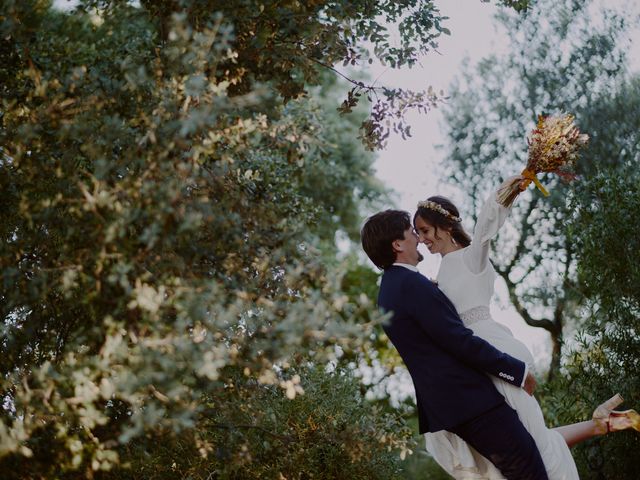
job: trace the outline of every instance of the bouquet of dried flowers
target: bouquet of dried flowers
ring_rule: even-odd
[[[529,148],[528,164],[522,173],[524,180],[516,179],[499,189],[497,197],[499,202],[506,207],[510,207],[517,196],[522,191],[532,182],[536,185],[545,196],[550,195],[535,176],[539,173],[553,172],[568,180],[575,178],[570,169],[578,158],[578,150],[588,142],[589,136],[580,132],[574,123],[574,116],[570,114],[565,114],[554,116],[539,116],[536,128],[532,130],[531,135],[527,140]]]

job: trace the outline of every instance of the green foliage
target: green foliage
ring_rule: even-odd
[[[450,480],[451,476],[443,469],[436,462],[425,450],[421,449],[408,458],[402,463],[403,471],[403,479],[408,480],[419,480],[423,479],[434,480]],[[424,442],[424,438],[422,435],[418,440],[420,443]]]
[[[413,427],[415,443],[419,446],[418,450],[411,455],[407,457],[402,461],[403,479],[408,480],[418,480],[422,479],[435,480],[446,480],[451,478],[449,474],[439,466],[437,462],[431,456],[423,447],[425,440],[424,435],[417,434],[418,428],[418,419],[416,414],[409,420],[409,424]]]
[[[3,471],[31,471],[34,478],[85,477],[115,468],[120,473],[149,456],[143,445],[154,455],[176,449],[186,462],[197,462],[200,474],[220,460],[213,453],[224,446],[234,462],[224,466],[237,477],[248,468],[244,454],[263,456],[263,441],[277,434],[270,419],[259,415],[239,417],[243,400],[258,392],[252,413],[265,411],[270,401],[283,410],[319,405],[326,393],[308,386],[304,401],[287,405],[303,392],[290,370],[306,358],[321,366],[334,358],[336,345],[355,350],[363,347],[377,318],[366,296],[351,302],[341,290],[340,277],[323,259],[334,254],[336,230],[357,235],[359,203],[377,198],[383,192],[372,173],[372,156],[360,149],[356,138],[361,114],[340,118],[330,91],[341,85],[316,75],[325,84],[290,98],[281,91],[296,65],[275,65],[269,75],[247,60],[242,68],[231,68],[246,53],[238,40],[244,12],[179,11],[159,20],[155,11],[118,2],[104,4],[104,10],[66,13],[51,10],[48,2],[4,2],[2,7],[0,168],[2,289],[0,299],[2,320],[0,466]],[[353,421],[330,451],[353,476],[389,472],[408,438],[399,425],[360,403],[344,413]],[[295,446],[310,464],[321,454],[313,449],[316,439],[335,433],[335,426],[319,422],[317,437],[302,434]],[[391,451],[368,464],[353,452],[391,447]],[[295,477],[294,465],[273,463],[265,475],[277,478],[280,468]],[[353,382],[336,374],[326,374],[325,382]],[[262,51],[266,57],[290,52],[275,48]],[[299,30],[277,41],[295,43]],[[246,424],[254,434],[240,442]],[[283,12],[268,10],[271,19]]]
[[[140,471],[163,478],[208,478],[216,470],[221,478],[327,476],[338,468],[349,478],[390,478],[397,470],[396,458],[412,444],[403,423],[363,402],[349,375],[313,368],[335,361],[337,349],[354,352],[367,349],[378,317],[369,298],[349,290],[334,262],[336,233],[356,237],[361,203],[378,200],[384,192],[372,173],[372,156],[357,143],[358,131],[368,148],[380,147],[389,128],[408,132],[401,123],[404,110],[434,101],[434,95],[368,88],[359,82],[353,88],[371,93],[375,116],[367,118],[360,109],[341,117],[335,92],[347,88],[326,76],[339,63],[357,65],[373,56],[392,66],[410,65],[446,31],[436,6],[430,1],[262,2],[85,0],[72,12],[55,11],[48,0],[7,0],[0,6],[0,241],[1,290],[0,471],[40,478],[122,478]],[[391,41],[393,27],[400,33],[398,46]]]
[[[576,216],[571,225],[571,240],[576,244],[579,282],[589,303],[590,314],[579,338],[579,343],[568,359],[566,379],[557,386],[568,397],[578,399],[575,406],[560,413],[562,422],[574,414],[587,419],[594,407],[618,391],[628,400],[621,408],[638,408],[637,400],[640,396],[640,340],[637,335],[640,328],[640,269],[636,258],[640,245],[637,233],[639,227],[637,213],[640,208],[640,176],[637,171],[637,163],[640,158],[640,152],[636,147],[633,161],[618,169],[604,169],[597,175],[580,185],[573,205],[576,209]],[[640,445],[640,439],[636,432],[621,432],[582,445],[575,450],[582,478],[637,478],[640,472],[634,455]]]
[[[624,318],[630,320],[640,312],[640,269],[633,256],[639,251],[640,243],[636,228],[638,222],[637,213],[640,206],[640,176],[637,171],[637,163],[640,152],[636,147],[634,162],[615,170],[607,169],[580,185],[575,203],[577,214],[572,227],[572,237],[579,252],[579,264],[578,277],[584,292],[589,298],[597,300],[599,306],[608,313],[616,313],[617,326],[623,326],[626,322],[618,322]],[[603,317],[597,320],[601,323],[597,329],[588,333],[597,333],[610,321]]]
[[[335,64],[358,66],[376,59],[392,68],[411,67],[416,64],[420,56],[437,46],[438,36],[449,31],[441,25],[445,20],[433,2],[426,0],[413,0],[399,4],[390,0],[374,2],[363,0],[344,2],[330,2],[315,0],[300,2],[259,1],[247,0],[230,2],[181,0],[142,1],[141,3],[155,22],[163,39],[168,38],[172,14],[185,11],[187,23],[200,31],[212,18],[212,12],[227,18],[233,18],[235,56],[220,64],[220,70],[235,80],[228,90],[231,95],[243,94],[251,90],[257,82],[270,81],[285,101],[305,95],[309,85],[317,85],[325,68],[333,69]],[[405,129],[403,105],[395,106],[396,98],[411,97],[411,106],[425,111],[439,100],[433,92],[414,92],[370,86],[351,80],[354,85],[346,101],[349,106],[340,110],[347,113],[358,102],[362,90],[366,91],[373,111],[379,113],[361,124],[361,138],[366,148],[373,150],[384,146],[390,130]],[[87,7],[114,8],[121,2],[106,0],[89,0],[84,2]]]
[[[498,2],[505,6],[512,8],[518,12],[522,12],[528,9],[531,3],[533,3],[528,0],[503,0]],[[482,0],[485,1],[490,1],[488,0]]]
[[[627,60],[624,41],[627,23],[621,14],[605,9],[595,16],[592,2],[565,0],[560,2],[541,0],[534,3],[522,17],[501,12],[500,20],[511,40],[508,54],[487,57],[473,69],[469,69],[453,90],[446,112],[448,147],[447,175],[471,197],[470,210],[477,212],[481,204],[506,176],[519,173],[525,166],[527,153],[526,136],[534,126],[538,114],[569,112],[575,114],[578,126],[591,136],[589,147],[582,155],[577,168],[578,175],[589,176],[604,164],[618,165],[631,155],[637,140],[637,97],[626,100],[625,92],[635,94],[637,88],[628,86]],[[570,188],[550,174],[540,178],[551,192],[551,197],[543,198],[538,191],[531,188],[517,199],[508,225],[494,244],[493,260],[497,271],[506,282],[512,303],[529,325],[544,328],[551,334],[553,344],[550,376],[558,372],[566,326],[577,323],[583,312],[582,295],[576,287],[576,249],[568,240],[567,221],[573,213],[566,200],[572,196]]]
[[[238,387],[245,383],[241,372],[229,375],[234,381],[222,394],[205,399],[203,414],[195,439],[186,431],[171,432],[158,425],[146,436],[118,447],[117,452],[122,463],[130,466],[99,473],[97,478],[110,479],[237,478],[302,478],[306,476],[323,479],[386,479],[399,478],[400,458],[395,448],[406,448],[405,443],[395,444],[397,438],[408,436],[408,427],[397,417],[383,412],[363,399],[353,378],[346,371],[328,372],[308,365],[293,370],[289,379],[296,388],[304,388],[304,395],[296,395],[294,399],[287,398],[280,389],[253,383],[250,388]],[[21,464],[20,479],[48,472],[55,474],[48,451],[38,451],[27,465]],[[85,478],[84,472],[67,472],[64,478]],[[227,412],[219,406],[225,403],[236,405],[234,412]],[[4,464],[8,468],[12,467],[11,459]]]

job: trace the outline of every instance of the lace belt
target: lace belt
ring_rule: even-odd
[[[479,306],[467,310],[459,314],[459,315],[463,322],[466,326],[481,321],[487,320],[491,320],[490,310],[488,306]]]

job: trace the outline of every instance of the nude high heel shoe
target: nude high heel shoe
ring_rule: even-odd
[[[624,398],[618,393],[600,405],[594,410],[592,418],[597,427],[598,433],[605,434],[610,431],[610,416],[612,413],[614,408],[623,403]]]
[[[608,424],[608,431],[611,432],[624,430],[632,428],[637,431],[640,431],[640,414],[631,408],[630,410],[620,411],[612,411],[609,417]]]
[[[640,431],[640,414],[632,409],[621,411],[612,410],[624,401],[620,394],[617,394],[596,408],[593,414],[593,419],[597,426],[599,433],[605,434],[606,433],[624,430],[632,428],[637,431]]]

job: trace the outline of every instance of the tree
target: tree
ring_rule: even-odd
[[[432,94],[376,89],[356,80],[340,110],[354,115],[340,118],[330,90],[343,87],[325,76],[341,61],[351,65],[367,58],[366,41],[377,58],[393,66],[409,65],[445,31],[433,2],[261,2],[85,0],[73,12],[58,12],[45,0],[7,1],[0,8],[0,146],[2,315],[0,466],[7,475],[62,478],[127,477],[127,464],[160,477],[315,476],[336,478],[325,462],[340,466],[346,478],[390,478],[397,473],[397,456],[412,447],[403,421],[363,401],[347,371],[324,369],[338,349],[364,349],[378,317],[369,298],[343,291],[340,272],[327,259],[334,255],[336,231],[356,236],[359,204],[379,198],[383,191],[372,177],[372,155],[356,148],[357,131],[368,149],[382,145],[389,129],[404,130],[402,115],[408,106],[427,108],[436,100]],[[365,119],[355,107],[363,93],[371,95],[373,116]],[[398,27],[400,46],[390,43],[388,28],[380,19]]]
[[[372,156],[355,148],[358,124],[322,103],[325,90],[285,103],[279,93],[278,79],[258,78],[243,91],[232,91],[242,74],[254,78],[252,71],[226,71],[239,51],[231,14],[193,17],[176,11],[165,23],[166,40],[150,11],[115,1],[96,13],[51,11],[47,2],[4,2],[2,9],[2,114],[0,179],[2,186],[2,368],[3,409],[0,436],[2,471],[37,477],[90,477],[93,471],[136,465],[149,455],[159,463],[180,451],[181,461],[164,476],[171,479],[178,473],[204,478],[212,471],[227,475],[246,469],[251,456],[278,455],[293,440],[309,462],[276,463],[263,467],[269,476],[317,473],[319,459],[334,454],[352,478],[394,475],[394,458],[407,445],[400,421],[355,398],[344,374],[313,370],[330,359],[336,343],[356,347],[366,341],[367,323],[358,323],[369,303],[344,303],[337,276],[323,265],[323,253],[339,228],[353,235],[359,202],[381,194],[372,176]],[[322,432],[336,434],[323,450],[306,448],[324,436]],[[329,405],[321,383],[335,386],[336,395]],[[357,454],[363,450],[379,452],[373,460]],[[291,403],[304,389],[309,393],[303,402]],[[327,414],[341,420],[327,423]]]
[[[602,114],[608,98],[625,81],[627,74],[624,41],[627,23],[621,15],[606,9],[596,15],[592,15],[593,2],[564,1],[554,2],[542,0],[538,2],[522,17],[500,12],[499,19],[511,41],[508,54],[486,57],[475,68],[469,68],[452,90],[451,99],[446,109],[447,159],[445,167],[449,176],[470,198],[470,211],[475,211],[506,175],[519,173],[527,162],[525,136],[535,124],[538,115],[562,112],[575,113],[579,128],[591,135],[590,146],[582,155],[577,168],[578,175],[587,176],[604,163],[615,165],[620,159],[607,153],[618,139],[618,133],[610,129],[611,118],[623,119],[630,113],[626,104],[604,120]],[[527,191],[518,198],[505,233],[494,242],[492,258],[497,272],[506,283],[511,302],[528,325],[546,329],[551,336],[552,350],[549,378],[559,371],[565,328],[579,319],[582,313],[582,295],[576,288],[576,250],[567,237],[567,221],[571,214],[567,201],[571,190],[549,175],[540,179],[550,187],[551,196],[543,199],[537,191]]]
[[[569,239],[575,245],[578,286],[585,297],[589,315],[566,362],[566,376],[558,381],[546,402],[548,411],[561,423],[587,417],[592,407],[619,391],[627,401],[621,408],[637,408],[635,401],[638,397],[638,332],[640,316],[640,272],[634,258],[639,247],[637,238],[640,179],[636,168],[640,159],[640,78],[635,76],[604,96],[594,110],[600,118],[608,119],[604,126],[613,142],[599,145],[598,157],[616,160],[605,162],[593,175],[577,184],[570,208],[575,211],[568,226]],[[638,448],[637,434],[625,432],[580,446],[575,455],[583,478],[634,478],[640,473],[632,455]]]
[[[637,130],[640,119],[640,92],[637,78],[617,99],[635,105],[635,116],[627,117],[629,135],[620,143],[620,153],[624,151],[626,146],[635,144],[634,153],[616,169],[605,168],[579,186],[573,205],[577,213],[570,226],[570,238],[575,244],[579,286],[585,295],[590,314],[578,337],[579,341],[566,360],[566,377],[557,380],[546,400],[546,409],[559,423],[588,418],[594,406],[619,391],[627,401],[619,409],[636,408],[640,381],[638,371],[640,340],[637,333],[640,328],[640,271],[635,257],[640,247],[637,234],[639,225],[636,213],[640,207],[640,179],[637,170],[640,153]],[[636,478],[640,473],[634,454],[640,445],[637,432],[618,433],[581,445],[574,454],[581,472],[581,478]]]
[[[393,66],[410,65],[444,32],[438,11],[431,2],[244,2],[187,1],[139,2],[86,0],[72,12],[53,11],[50,1],[4,1],[0,11],[1,97],[0,161],[2,246],[2,326],[0,460],[4,473],[37,477],[127,476],[126,465],[153,471],[157,477],[332,476],[327,460],[351,478],[388,478],[397,472],[397,451],[405,453],[411,445],[402,421],[363,401],[347,372],[323,368],[338,348],[361,349],[377,319],[368,297],[350,297],[342,291],[339,272],[325,259],[335,253],[336,230],[356,235],[359,203],[378,198],[382,191],[372,177],[372,156],[354,147],[357,130],[369,149],[382,145],[390,127],[402,131],[402,112],[409,106],[431,106],[432,94],[379,90],[356,81],[341,111],[352,111],[364,91],[372,97],[374,117],[337,117],[326,75],[339,62],[354,64],[368,56],[364,41],[373,46],[374,55]],[[398,27],[401,43],[395,47],[381,18]]]

